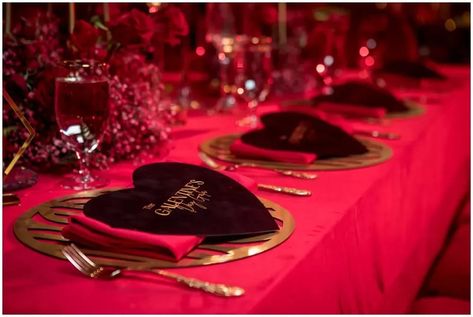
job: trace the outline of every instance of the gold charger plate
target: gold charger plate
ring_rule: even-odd
[[[401,119],[419,116],[425,113],[425,109],[422,105],[415,101],[411,100],[404,100],[404,104],[408,107],[408,111],[404,112],[393,113],[389,113],[382,119]],[[282,102],[282,109],[286,110],[290,110],[290,106],[310,106],[311,104],[310,100],[294,100],[290,101]],[[366,119],[374,119],[378,120],[378,118],[370,118],[366,117]]]
[[[124,267],[157,268],[170,268],[200,266],[227,262],[245,258],[258,254],[273,248],[285,241],[293,233],[295,226],[294,219],[288,211],[272,201],[258,197],[281,228],[278,232],[231,240],[212,243],[204,241],[184,258],[177,262],[163,260],[146,257],[108,252],[86,248],[81,249],[99,264]],[[68,223],[70,215],[80,213],[85,203],[90,199],[97,196],[120,188],[86,191],[62,197],[46,202],[27,211],[15,222],[14,231],[17,238],[23,243],[34,250],[52,256],[64,259],[61,249],[71,242],[61,235],[62,228]]]
[[[200,145],[200,150],[210,156],[223,161],[240,164],[245,163],[264,168],[286,169],[295,170],[332,170],[351,169],[365,167],[375,165],[383,162],[389,159],[392,155],[392,149],[386,144],[365,138],[359,137],[355,137],[368,148],[368,152],[360,155],[353,155],[345,157],[317,160],[313,163],[309,164],[302,164],[279,162],[262,160],[238,158],[230,152],[230,146],[236,139],[240,137],[240,134],[231,134],[213,138],[206,141]]]

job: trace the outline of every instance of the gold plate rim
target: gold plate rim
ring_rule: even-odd
[[[257,196],[273,217],[279,221],[281,227],[278,232],[260,235],[254,237],[229,240],[223,243],[207,244],[203,243],[181,260],[176,262],[139,256],[121,254],[86,248],[81,250],[101,265],[137,268],[172,268],[202,266],[228,262],[246,258],[269,250],[279,245],[288,239],[295,229],[295,221],[290,212],[276,203],[264,198]],[[62,227],[68,223],[68,216],[79,212],[86,200],[108,192],[124,188],[108,188],[81,192],[56,198],[29,209],[18,218],[14,225],[14,233],[19,241],[35,251],[61,259],[66,259],[61,251],[64,246],[71,243],[60,234]],[[34,217],[40,217],[41,221],[36,221]]]

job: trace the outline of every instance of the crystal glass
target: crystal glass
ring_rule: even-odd
[[[98,147],[104,130],[104,126],[109,115],[109,86],[106,65],[93,61],[65,61],[64,65],[68,72],[67,76],[56,78],[55,86],[55,107],[56,119],[62,135],[65,140],[74,150],[80,163],[80,167],[78,173],[65,178],[62,183],[63,188],[78,190],[91,189],[105,186],[109,181],[93,174],[89,169],[89,157]]]
[[[349,15],[345,10],[335,7],[329,7],[324,10],[317,11],[315,32],[319,40],[315,60],[316,64],[315,69],[321,88],[321,94],[330,94],[334,91],[332,87],[338,74],[342,68],[346,66],[345,53],[345,48],[346,36],[349,26]]]
[[[240,126],[254,127],[258,124],[258,119],[256,115],[256,109],[260,102],[264,101],[267,97],[270,91],[272,80],[272,63],[271,59],[272,43],[271,38],[265,37],[254,37],[238,36],[235,53],[235,83],[237,95],[243,98],[247,103],[247,115],[236,123]]]
[[[236,104],[236,100],[234,94],[234,87],[233,82],[234,76],[232,72],[234,61],[234,50],[236,33],[235,20],[230,3],[209,3],[207,6],[207,29],[206,40],[213,43],[217,51],[218,60],[219,64],[220,90],[221,95],[211,112],[225,112],[233,110]]]

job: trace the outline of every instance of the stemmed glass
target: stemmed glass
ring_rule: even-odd
[[[315,71],[321,82],[321,94],[333,94],[333,88],[332,88],[338,73],[340,72],[341,68],[345,66],[345,60],[344,55],[346,50],[345,48],[346,36],[349,25],[349,18],[346,11],[335,8],[330,8],[325,12],[327,16],[323,20],[318,20],[316,29],[319,37],[324,40],[320,44],[317,54]]]
[[[230,3],[209,3],[207,6],[207,29],[206,40],[213,43],[217,51],[218,60],[220,69],[219,71],[220,83],[220,92],[221,96],[218,100],[214,110],[218,112],[232,111],[236,104],[232,80],[233,76],[232,72],[233,68],[232,65],[234,61],[234,50],[236,33],[235,20]]]
[[[265,100],[270,91],[272,80],[272,60],[271,62],[272,40],[268,37],[254,37],[238,36],[235,51],[235,82],[237,94],[243,98],[248,104],[247,112],[249,112],[247,116],[237,122],[237,126],[256,127],[258,120],[256,113],[256,109],[259,103]]]
[[[56,119],[64,139],[74,150],[80,163],[80,167],[78,173],[65,178],[61,184],[64,188],[78,190],[90,189],[102,187],[108,184],[108,180],[99,177],[91,173],[89,169],[89,162],[90,154],[96,150],[100,143],[106,121],[109,115],[109,84],[107,76],[107,68],[105,64],[94,61],[73,60],[64,62],[64,66],[68,72],[67,76],[56,78],[55,86],[55,105]]]

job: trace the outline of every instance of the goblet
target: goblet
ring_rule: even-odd
[[[320,86],[320,90],[321,94],[329,95],[333,93],[333,86],[343,67],[346,67],[345,50],[345,45],[349,23],[349,16],[347,11],[337,7],[328,7],[317,11],[315,16],[316,24],[312,36],[315,40],[312,46],[316,45],[315,59],[316,67],[315,65],[316,76]]]
[[[236,71],[235,82],[237,94],[243,98],[247,103],[247,116],[237,122],[238,126],[255,127],[259,121],[256,115],[256,109],[260,102],[264,101],[268,95],[270,91],[272,81],[271,38],[265,37],[253,37],[249,38],[245,36],[239,36],[237,40],[235,55],[235,67]]]
[[[217,51],[217,55],[219,64],[220,96],[214,108],[209,111],[209,113],[218,112],[231,112],[236,105],[236,101],[233,90],[233,83],[234,77],[232,73],[234,60],[234,50],[236,31],[235,20],[230,3],[209,3],[207,6],[207,29],[206,40],[214,45]]]
[[[85,61],[76,60],[63,62],[68,72],[66,76],[56,78],[55,87],[55,107],[56,119],[62,135],[65,140],[74,150],[79,161],[80,165],[78,173],[65,178],[61,184],[64,188],[78,190],[98,188],[108,185],[108,180],[99,177],[91,173],[89,169],[89,162],[90,154],[96,150],[100,143],[106,121],[109,115],[109,84],[107,76],[107,68],[105,64],[94,61]]]

